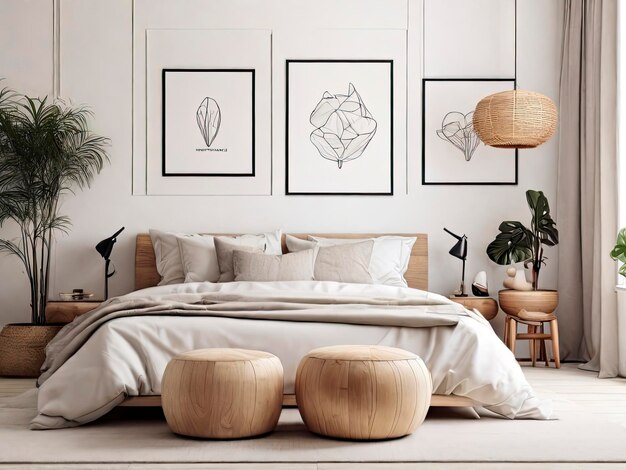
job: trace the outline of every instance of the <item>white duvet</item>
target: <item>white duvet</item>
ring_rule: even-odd
[[[441,296],[409,288],[308,281],[304,282],[274,282],[194,283],[149,288],[114,299],[67,326],[49,346],[38,396],[38,415],[31,423],[32,429],[48,429],[75,426],[95,420],[131,396],[160,394],[162,374],[169,360],[180,352],[209,347],[231,347],[263,350],[275,354],[282,362],[285,375],[285,393],[294,393],[295,373],[300,359],[313,348],[340,344],[373,344],[397,347],[414,352],[424,360],[432,375],[434,394],[465,396],[505,418],[549,419],[551,414],[551,404],[540,400],[527,382],[517,361],[482,317]]]

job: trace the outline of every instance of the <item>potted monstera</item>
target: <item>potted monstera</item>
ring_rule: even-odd
[[[532,269],[532,287],[528,290],[514,290],[508,289],[500,291],[499,296],[500,306],[508,315],[516,315],[522,308],[527,310],[551,313],[555,310],[558,304],[558,292],[554,290],[539,289],[539,277],[540,271],[547,258],[544,253],[544,247],[550,247],[558,244],[558,232],[556,224],[551,215],[548,200],[542,191],[528,190],[526,196],[531,214],[530,228],[518,221],[503,221],[498,228],[500,232],[488,246],[486,252],[490,259],[499,265],[508,265],[516,263],[523,263],[524,267]]]
[[[626,357],[626,286],[623,282],[616,286],[617,296],[618,320],[617,324],[618,330],[618,348],[620,360],[619,369],[620,376],[626,376],[626,368],[622,359]],[[622,278],[626,278],[626,228],[622,228],[617,235],[616,243],[610,254],[613,259],[620,262],[619,273]]]
[[[29,283],[30,323],[6,325],[0,333],[0,375],[37,377],[45,355],[45,347],[62,326],[47,324],[45,312],[48,297],[52,243],[56,232],[69,230],[69,218],[59,213],[59,203],[64,196],[89,185],[108,159],[106,152],[107,140],[90,132],[88,128],[89,113],[86,109],[67,106],[60,102],[49,102],[47,98],[35,99],[19,95],[5,88],[0,91],[0,226],[13,225],[19,229],[19,237],[12,239],[0,238],[0,252],[18,257],[22,264]]]

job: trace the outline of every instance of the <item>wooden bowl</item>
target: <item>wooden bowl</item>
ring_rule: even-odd
[[[538,312],[551,313],[555,311],[558,305],[559,296],[558,291],[553,290],[522,291],[507,289],[499,291],[498,295],[500,308],[507,314],[513,316],[518,316],[519,311],[524,309],[530,312]]]

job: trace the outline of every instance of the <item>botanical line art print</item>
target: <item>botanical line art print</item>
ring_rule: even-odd
[[[310,122],[315,128],[310,135],[310,140],[323,158],[336,162],[340,170],[344,163],[361,157],[377,131],[377,121],[373,118],[353,84],[349,83],[348,94],[331,94],[326,90],[310,116]]]
[[[196,112],[197,123],[203,138],[207,146],[210,147],[218,134],[220,129],[221,119],[221,110],[216,100],[210,97],[205,97],[202,101]]]
[[[466,114],[454,111],[446,114],[442,120],[441,129],[436,130],[437,136],[453,145],[463,153],[466,161],[470,161],[474,153],[481,141],[473,127],[473,111]]]

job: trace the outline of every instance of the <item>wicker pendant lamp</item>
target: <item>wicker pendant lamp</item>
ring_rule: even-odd
[[[544,95],[534,92],[522,90],[511,90],[490,95],[482,99],[476,107],[473,117],[473,126],[480,139],[487,145],[500,148],[534,148],[544,143],[552,137],[557,128],[558,114],[556,106],[550,98]]]

